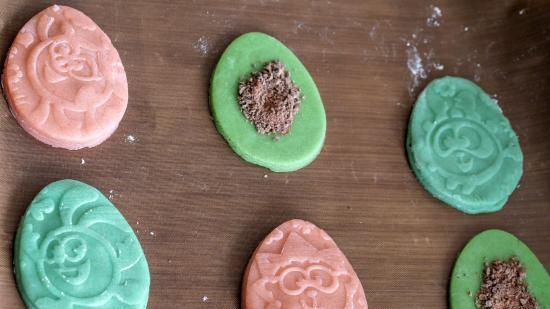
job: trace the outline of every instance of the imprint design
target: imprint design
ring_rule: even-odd
[[[35,308],[144,308],[147,301],[149,278],[146,261],[138,241],[129,225],[113,206],[97,190],[76,181],[62,181],[52,184],[40,193],[30,207],[22,223],[17,246],[20,250],[16,254],[16,273],[23,298]]]
[[[443,186],[454,194],[459,194],[465,199],[475,199],[493,203],[498,203],[504,196],[494,196],[495,200],[489,201],[490,197],[475,196],[475,191],[481,186],[488,185],[500,172],[506,159],[511,159],[517,162],[521,162],[522,156],[516,143],[512,142],[517,138],[505,119],[496,109],[488,114],[486,104],[495,104],[491,102],[484,102],[483,94],[457,88],[454,84],[439,81],[432,91],[439,99],[427,99],[427,107],[425,115],[419,116],[423,118],[422,126],[425,136],[417,141],[415,154],[417,158],[426,164],[428,170],[433,173],[437,173],[443,180]]]
[[[327,240],[328,235],[310,223],[297,220],[293,220],[276,229],[266,239],[253,259],[252,267],[257,267],[258,275],[249,274],[250,283],[247,292],[247,297],[257,297],[261,299],[262,307],[246,307],[250,309],[302,308],[307,309],[366,309],[367,306],[361,284],[344,256],[331,239]],[[317,241],[322,243],[323,249],[318,249],[305,238],[313,235]],[[263,246],[281,246],[277,253],[262,252]],[[287,230],[283,237],[279,237],[284,229]]]
[[[107,128],[110,134],[116,128],[125,110],[128,98],[126,75],[118,54],[109,39],[93,21],[79,11],[67,7],[53,6],[38,14],[23,27],[16,39],[8,57],[6,78],[9,100],[16,115],[22,118],[31,134],[41,140],[45,139],[44,135],[54,139],[76,138],[81,139],[100,139]]]

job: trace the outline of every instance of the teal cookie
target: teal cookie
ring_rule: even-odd
[[[23,217],[15,240],[15,274],[20,293],[28,308],[37,309],[71,309],[102,308],[133,309],[146,308],[149,293],[150,277],[147,262],[139,242],[132,229],[120,213],[106,197],[93,187],[74,180],[63,180],[51,184],[44,188],[33,201]]]
[[[322,101],[318,90],[312,78],[302,63],[289,49],[276,39],[263,33],[248,33],[239,37],[230,44],[221,57],[214,71],[211,82],[210,95],[210,105],[215,124],[218,130],[235,152],[246,161],[265,167],[276,172],[288,172],[297,170],[310,164],[320,153],[324,143],[326,128],[326,117]],[[238,101],[238,95],[239,83],[261,68],[267,63],[274,60],[280,60],[289,72],[292,80],[301,91],[302,99],[299,110],[295,117],[289,133],[276,138],[270,134],[260,134],[252,123],[247,120],[241,111]]]
[[[489,213],[501,210],[508,198],[517,186],[522,175],[523,156],[517,137],[508,120],[494,101],[477,85],[465,79],[454,77],[445,77],[431,82],[419,97],[413,109],[409,124],[407,142],[408,158],[412,169],[421,183],[432,195],[459,210],[469,214]]]
[[[473,239],[469,241],[460,254],[455,264],[451,277],[449,299],[451,309],[477,309],[475,301],[483,279],[483,273],[486,263],[490,263],[496,260],[505,261],[516,256],[526,272],[525,283],[528,291],[536,300],[540,308],[538,309],[550,309],[550,277],[548,273],[532,251],[521,241],[511,234],[500,230],[489,230],[476,235]]]

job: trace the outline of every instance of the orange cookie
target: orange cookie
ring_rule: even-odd
[[[79,11],[69,7],[54,5],[36,15],[21,29],[8,53],[3,76],[3,87],[12,112],[19,123],[28,133],[46,144],[67,149],[76,149],[95,146],[101,143],[114,133],[126,110],[128,99],[128,88],[126,74],[118,53],[105,33],[88,17]]]
[[[279,226],[266,237],[255,251],[250,261],[244,276],[243,289],[243,309],[312,309],[319,308],[342,309],[367,309],[367,301],[360,281],[346,257],[328,234],[311,223],[300,220],[291,220]]]

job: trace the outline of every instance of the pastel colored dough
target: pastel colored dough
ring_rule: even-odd
[[[318,90],[312,78],[302,63],[289,49],[276,39],[263,33],[247,33],[234,40],[225,51],[221,57],[214,71],[211,82],[210,95],[210,106],[217,129],[234,151],[246,161],[268,168],[276,172],[285,172],[294,171],[304,167],[311,163],[321,151],[324,142],[326,129],[326,117],[322,101]],[[299,110],[294,119],[290,132],[275,139],[273,135],[258,133],[254,125],[246,120],[237,101],[239,82],[261,68],[267,63],[274,60],[278,60],[282,62],[290,73],[293,81],[300,89],[303,97]]]
[[[472,238],[464,248],[458,257],[453,270],[450,285],[449,299],[451,309],[477,309],[475,301],[483,279],[483,272],[486,264],[496,260],[506,261],[513,257],[517,257],[526,272],[525,280],[528,291],[536,300],[541,309],[550,309],[550,277],[548,273],[532,251],[521,241],[511,234],[500,230],[489,230],[481,233]]]
[[[14,259],[16,280],[21,296],[29,309],[79,309],[94,308],[131,309],[146,308],[149,293],[150,277],[147,262],[139,242],[132,229],[124,218],[108,199],[93,187],[74,180],[62,180],[51,184],[44,188],[33,201],[23,217],[16,237]]]
[[[284,223],[275,229],[263,240],[255,251],[245,272],[243,284],[243,309],[259,309],[294,308],[367,309],[367,302],[361,282],[347,259],[328,234],[311,223],[300,220],[292,220]]]
[[[108,37],[92,20],[81,12],[70,7],[53,5],[39,13],[26,23],[17,36],[8,53],[2,81],[5,94],[12,112],[19,123],[26,131],[37,139],[51,146],[72,149],[96,146],[104,141],[114,133],[126,110],[128,99],[128,87],[125,71],[118,53]]]
[[[517,137],[508,120],[494,101],[478,86],[467,80],[455,77],[446,77],[432,81],[420,95],[413,109],[408,128],[407,148],[410,165],[419,181],[432,195],[459,210],[469,214],[494,212],[501,209],[517,186],[522,175],[523,156]]]

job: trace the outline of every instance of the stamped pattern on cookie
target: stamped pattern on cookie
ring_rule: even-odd
[[[244,295],[245,299],[246,309],[300,308],[307,309],[325,308],[342,309],[367,309],[367,303],[361,283],[346,258],[329,236],[311,223],[299,220],[292,220],[280,226],[269,235],[259,247],[251,261],[246,274]]]
[[[32,308],[145,308],[147,302],[149,285],[149,274],[146,260],[140,245],[131,228],[115,207],[100,193],[94,188],[76,181],[64,180],[50,185],[40,192],[29,208],[21,224],[16,247],[16,274],[20,290],[26,303]]]
[[[451,196],[458,196],[463,201],[497,204],[513,191],[521,173],[522,154],[518,144],[517,138],[510,125],[496,104],[478,87],[467,87],[463,84],[448,78],[433,82],[421,96],[417,105],[418,111],[413,113],[413,126],[411,139],[414,161],[420,165],[424,175],[429,173],[439,175],[431,178],[431,185]],[[518,169],[504,170],[505,159],[510,159],[513,165],[519,165]],[[496,195],[487,190],[483,190],[488,186],[495,186]],[[421,126],[418,130],[415,126]]]
[[[66,141],[78,140],[81,144],[74,148],[93,146],[109,136],[119,123],[125,111],[128,99],[128,89],[126,75],[118,53],[107,36],[92,20],[82,13],[69,7],[61,6],[52,6],[32,18],[22,29],[16,38],[10,51],[6,66],[5,82],[6,92],[13,112],[23,127],[38,139],[55,146],[65,147]]]

